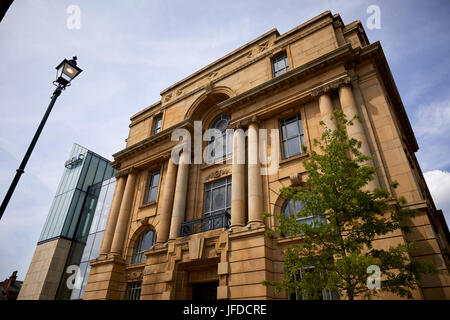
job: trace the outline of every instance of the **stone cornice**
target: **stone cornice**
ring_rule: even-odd
[[[350,44],[346,44],[322,56],[294,69],[282,75],[272,79],[241,94],[226,100],[218,104],[217,106],[222,109],[231,109],[236,106],[241,106],[245,103],[258,99],[260,97],[268,94],[283,87],[292,86],[292,84],[304,81],[305,77],[315,73],[320,70],[325,68],[338,62],[345,62],[353,57],[353,50]]]
[[[162,105],[161,110],[166,109],[175,104],[195,94],[205,90],[206,91],[209,84],[215,84],[227,78],[253,64],[269,56],[295,42],[333,23],[333,18],[328,10],[327,11],[296,28],[276,38],[273,47],[267,47],[265,39],[274,32],[279,32],[274,29],[268,32],[241,48],[242,50],[237,49],[223,58],[230,57],[234,54],[241,53],[230,60],[223,63],[219,63],[222,59],[211,64],[195,73],[187,78],[178,82],[160,93],[163,96],[161,100]],[[226,73],[220,74],[220,72],[224,67],[233,63],[243,58],[247,57],[248,61]],[[205,78],[209,78],[208,83],[198,87],[188,92],[184,93],[185,89],[194,83]],[[326,17],[330,17],[323,22],[312,28],[306,28],[310,25]],[[260,41],[258,50],[249,49],[259,41]],[[210,72],[202,74],[200,73],[210,67]],[[177,86],[181,87],[176,90],[176,94],[172,94],[171,90],[175,90]],[[166,94],[171,96],[166,100]],[[200,77],[193,77],[198,74]],[[153,105],[156,106],[158,102]]]
[[[176,129],[180,129],[184,128],[189,130],[193,128],[193,122],[189,119],[181,122],[156,134],[122,150],[114,154],[113,155],[115,161],[110,165],[116,168],[121,161],[133,155],[141,152],[164,141],[170,140],[172,132]]]
[[[388,64],[382,48],[380,42],[378,41],[362,48],[356,48],[358,60],[357,62],[361,63],[365,61],[372,60],[373,61],[387,91],[389,99],[393,107],[393,109],[401,125],[407,145],[412,153],[416,152],[419,149],[418,144],[413,131],[405,109],[399,93]]]

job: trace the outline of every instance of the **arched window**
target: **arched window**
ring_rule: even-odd
[[[150,230],[140,235],[136,241],[134,248],[132,259],[132,264],[136,264],[145,262],[145,257],[144,252],[149,249],[155,243],[156,239],[156,234],[157,233],[152,230]]]
[[[289,200],[287,201],[286,201],[282,208],[282,213],[283,213],[285,217],[289,217],[296,216],[299,211],[304,207],[303,203],[299,201],[293,201]],[[312,216],[302,216],[295,219],[299,223],[304,223],[313,224],[314,222],[318,222],[320,221],[324,223],[328,223],[324,217],[316,216],[310,215]]]
[[[211,163],[215,161],[220,159],[225,158],[232,154],[232,139],[233,139],[232,135],[227,135],[226,130],[230,122],[230,118],[225,114],[221,114],[213,120],[211,124],[210,129],[216,129],[220,131],[222,135],[219,140],[213,136],[210,141],[208,145],[208,162]]]

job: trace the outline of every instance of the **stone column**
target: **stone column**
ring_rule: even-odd
[[[130,218],[131,205],[132,205],[135,188],[136,177],[137,175],[135,171],[131,171],[128,175],[124,192],[122,201],[120,207],[119,214],[111,249],[111,253],[116,254],[122,254],[122,251],[127,230],[129,218]]]
[[[346,116],[349,121],[356,115],[360,116],[354,98],[351,87],[346,84],[339,88],[339,97],[342,110]],[[361,153],[366,155],[371,156],[368,140],[364,130],[363,124],[359,121],[353,121],[353,125],[347,126],[347,132],[349,138],[353,138],[359,140],[362,144],[360,149]],[[379,187],[378,181],[376,175],[373,180],[369,182],[366,186],[367,189],[371,190]],[[373,166],[374,166],[372,159],[363,164]]]
[[[319,96],[319,106],[321,115],[321,119],[330,130],[333,131],[336,129],[336,120],[335,122],[333,111],[334,111],[331,98],[329,94],[325,92]],[[330,118],[333,117],[333,119]]]
[[[174,195],[176,183],[177,171],[177,166],[173,162],[171,158],[169,158],[167,167],[167,171],[162,194],[162,202],[160,218],[158,225],[157,232],[157,243],[162,244],[168,241],[174,200]]]
[[[117,178],[117,182],[110,210],[108,216],[107,222],[104,234],[100,251],[100,256],[106,255],[110,252],[113,239],[118,218],[120,208],[124,192],[126,182],[127,178],[126,175],[122,175]]]
[[[245,169],[245,132],[240,128],[235,128],[233,136],[232,176],[232,184],[231,207],[231,227],[240,226],[245,226],[245,206],[246,192]]]
[[[262,178],[260,172],[258,136],[259,125],[255,119],[252,119],[248,129],[248,211],[249,219],[248,223],[254,223],[265,224],[262,218],[263,210]]]
[[[190,154],[182,152],[180,156],[180,162],[178,166],[178,170],[177,174],[172,213],[169,238],[174,239],[178,237],[181,223],[184,222],[186,205],[188,182],[189,166],[188,161]]]

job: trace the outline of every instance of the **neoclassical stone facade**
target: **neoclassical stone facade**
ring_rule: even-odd
[[[264,211],[276,214],[286,210],[285,201],[278,192],[282,186],[301,185],[306,173],[301,161],[309,155],[298,148],[302,143],[311,151],[314,139],[319,138],[322,131],[322,120],[332,129],[335,125],[330,117],[334,110],[342,110],[349,118],[357,114],[363,121],[349,128],[349,136],[361,140],[363,153],[373,156],[369,164],[377,166],[376,178],[367,187],[381,187],[406,198],[409,206],[425,213],[407,222],[414,228],[410,235],[398,232],[375,241],[374,246],[379,248],[412,240],[417,241],[418,249],[410,259],[431,260],[442,270],[447,270],[449,265],[448,229],[441,211],[436,209],[415,156],[418,146],[380,43],[370,43],[359,20],[345,25],[338,14],[328,11],[281,35],[273,29],[161,92],[161,100],[133,116],[125,148],[115,154],[113,166],[118,170],[116,188],[99,256],[92,264],[84,299],[193,299],[213,294],[217,299],[287,299],[287,294],[262,285],[262,281],[280,279],[283,275],[282,250],[288,245],[300,239],[265,236],[265,229],[274,227],[275,221],[262,219]],[[231,161],[219,164],[197,163],[194,158],[207,147],[209,141],[192,142],[193,153],[181,152],[179,163],[172,159],[172,150],[178,141],[172,141],[172,135],[178,128],[195,135],[196,121],[201,121],[202,132],[211,127],[234,129],[232,137],[225,136],[224,158]],[[450,298],[449,278],[441,275],[423,278],[413,296],[417,299]],[[260,128],[269,131],[267,142],[261,141]],[[401,185],[395,191],[390,189],[390,183],[396,179]],[[148,241],[149,230],[156,234],[156,241]],[[274,130],[280,134],[276,139],[269,134]],[[265,155],[261,157],[261,146],[267,146]],[[396,298],[382,294],[379,298]]]

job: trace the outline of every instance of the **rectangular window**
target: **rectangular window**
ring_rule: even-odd
[[[127,287],[126,296],[126,300],[140,300],[140,296],[142,285],[142,281],[138,281],[140,282],[132,282],[128,283]]]
[[[155,201],[158,189],[159,182],[160,176],[160,171],[159,169],[149,173],[149,175],[147,189],[145,200],[145,203],[149,203]]]
[[[302,145],[305,145],[301,118],[300,114],[296,114],[298,115],[280,121],[281,139],[282,154],[282,158],[285,159],[302,153]]]
[[[288,58],[286,52],[283,52],[283,53],[272,58],[272,65],[273,77],[276,77],[289,71],[289,65]]]
[[[152,135],[159,133],[161,130],[162,119],[162,115],[158,115],[154,117],[152,131]]]
[[[225,211],[230,212],[231,208],[231,176],[226,178],[222,179],[205,184],[204,205],[204,216],[208,216],[224,212]]]

